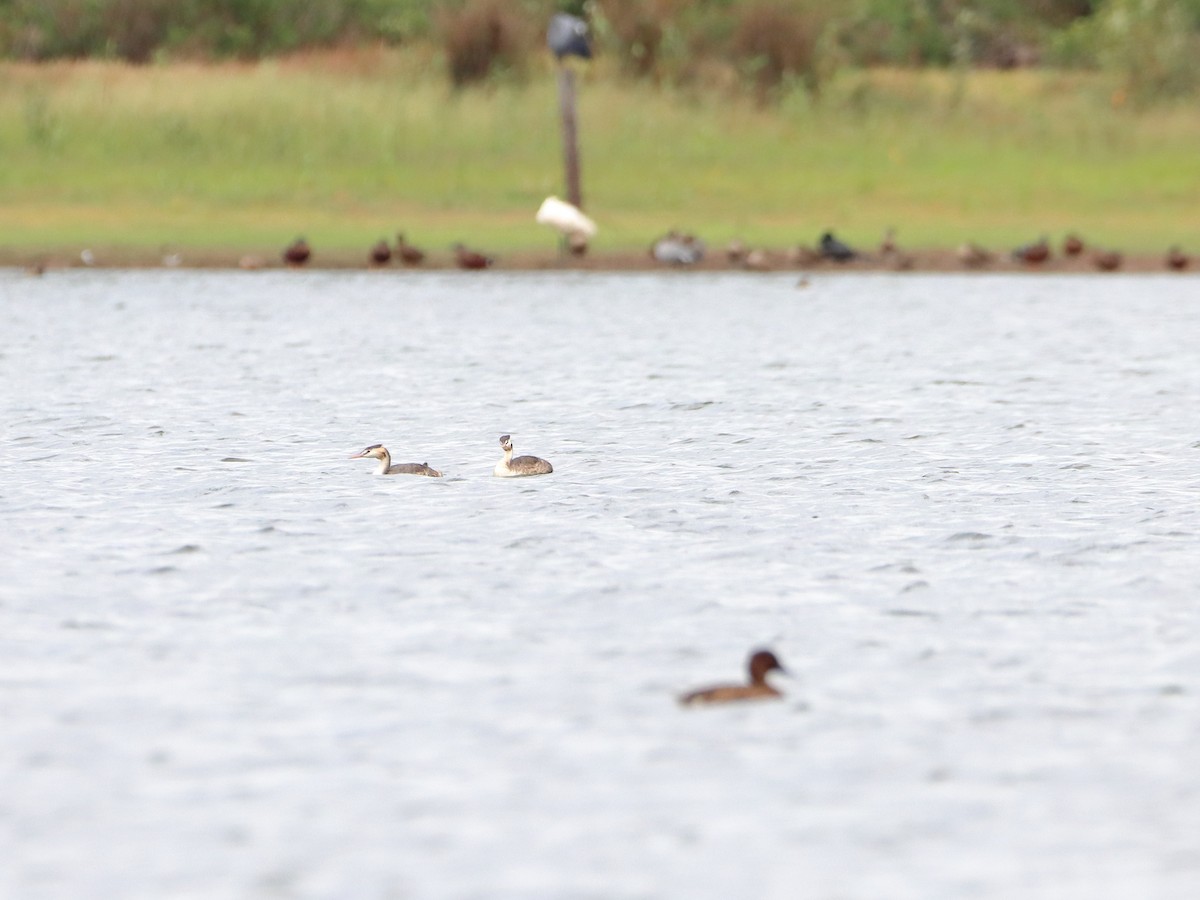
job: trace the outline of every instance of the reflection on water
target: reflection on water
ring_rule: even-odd
[[[1196,555],[1200,307],[1193,278],[819,276],[802,292],[785,276],[84,272],[0,276],[4,553],[0,555],[1,895],[119,897],[782,897],[997,897],[1185,897],[1200,884],[1200,778],[1194,765],[1200,644]],[[679,689],[740,676],[748,649],[771,645],[795,673],[780,704],[683,712],[672,701]],[[349,454],[379,441],[400,461],[427,461],[446,478],[376,477]],[[555,465],[551,477],[493,479],[500,433]]]

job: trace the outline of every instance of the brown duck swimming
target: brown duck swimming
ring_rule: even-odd
[[[414,463],[392,464],[389,451],[382,445],[378,444],[369,446],[350,457],[350,459],[371,458],[379,460],[380,464],[375,473],[381,475],[394,475],[401,474],[418,475],[432,477],[441,477],[442,473],[432,468],[426,463]]]
[[[692,691],[679,697],[679,702],[684,705],[707,703],[717,703],[780,698],[783,694],[766,682],[768,672],[778,671],[788,674],[773,652],[764,649],[753,652],[748,661],[749,683],[742,685],[720,685]]]

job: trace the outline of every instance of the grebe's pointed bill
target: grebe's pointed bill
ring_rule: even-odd
[[[378,444],[374,445],[371,445],[356,453],[347,458],[354,459],[371,457],[374,451],[382,448],[382,445]]]

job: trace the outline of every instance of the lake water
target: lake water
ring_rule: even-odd
[[[1200,282],[1194,277],[818,275],[802,290],[793,276],[128,271],[0,272],[0,512],[0,896],[15,898],[829,898],[835,900],[962,898],[1196,898],[1200,889]],[[749,650],[769,645],[790,669],[782,702],[693,710],[676,706],[677,692],[742,675]],[[445,479],[373,476],[375,462],[346,457],[374,442],[445,471]],[[500,433],[556,467],[543,479],[493,479]]]

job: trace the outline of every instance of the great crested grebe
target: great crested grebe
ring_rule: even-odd
[[[499,441],[504,453],[503,459],[495,465],[493,475],[500,477],[512,477],[548,474],[553,472],[553,468],[548,461],[532,456],[512,457],[513,447],[510,435],[502,435]]]
[[[367,447],[358,453],[351,456],[350,459],[371,458],[381,461],[375,474],[386,475],[406,474],[433,477],[441,477],[442,473],[432,468],[426,463],[414,463],[392,464],[389,451],[382,445],[376,444]]]
[[[788,674],[774,654],[767,650],[758,650],[752,654],[748,662],[750,682],[745,685],[721,685],[693,691],[679,697],[679,702],[685,705],[705,703],[717,703],[750,700],[781,698],[783,694],[766,682],[766,675],[771,671],[776,670]]]

